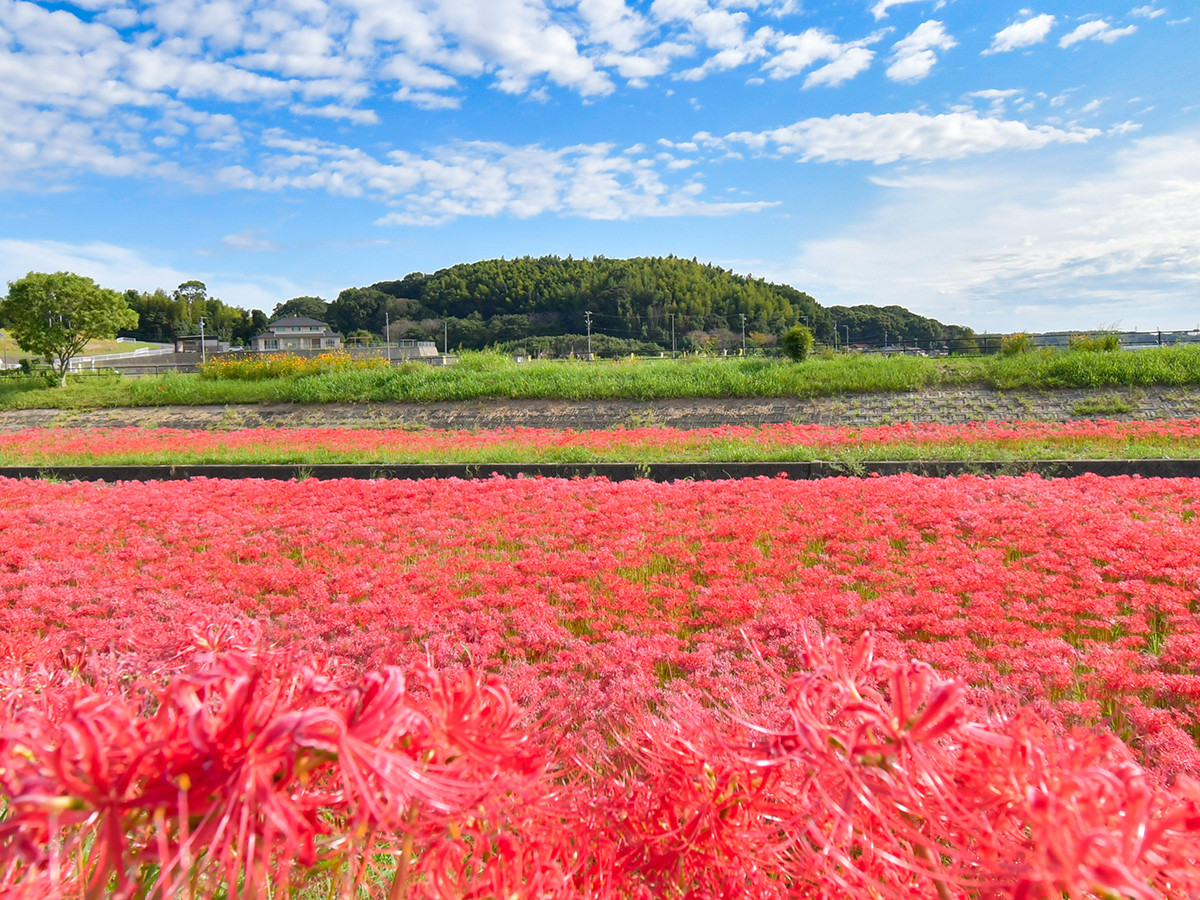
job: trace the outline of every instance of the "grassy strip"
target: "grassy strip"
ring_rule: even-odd
[[[856,393],[890,393],[936,387],[984,385],[998,390],[1200,385],[1200,347],[1183,346],[1114,353],[1062,351],[976,358],[881,357],[853,353],[814,358],[801,364],[771,359],[715,359],[582,361],[545,361],[517,364],[507,357],[490,353],[465,353],[457,365],[441,368],[411,363],[388,370],[350,370],[311,376],[250,381],[183,375],[126,379],[114,376],[81,376],[66,388],[49,388],[32,379],[0,378],[0,408],[93,408],[139,406],[290,402],[423,402],[494,399],[634,400],[700,398],[814,397]]]
[[[648,446],[634,442],[597,448],[569,444],[551,445],[522,442],[518,439],[480,446],[398,446],[374,448],[259,446],[159,449],[136,452],[90,453],[21,452],[10,448],[0,451],[0,465],[32,466],[214,464],[354,464],[645,463],[798,462],[818,460],[851,463],[878,461],[933,460],[994,461],[1055,459],[1183,459],[1200,457],[1200,439],[1181,440],[1166,437],[1131,440],[1017,440],[998,442],[888,442],[829,447],[760,442],[752,439],[716,438],[689,441],[684,439],[672,446]]]

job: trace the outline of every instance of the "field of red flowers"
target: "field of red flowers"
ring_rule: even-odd
[[[0,796],[0,897],[250,895],[261,885],[309,885],[353,897],[1200,897],[1200,622],[1200,480],[915,477],[799,482],[783,479],[667,484],[578,480],[82,483],[0,482]]]
[[[926,423],[857,427],[800,424],[737,426],[688,430],[662,427],[620,428],[596,432],[515,427],[482,431],[308,428],[264,428],[218,431],[142,428],[37,428],[0,435],[0,465],[131,463],[200,463],[339,462],[346,463],[676,461],[951,458],[1144,457],[1200,455],[1200,420],[1116,421],[1077,420],[1068,422],[984,422],[956,425]]]

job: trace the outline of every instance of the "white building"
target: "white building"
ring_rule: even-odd
[[[325,350],[342,348],[342,336],[330,330],[326,323],[307,317],[287,317],[269,323],[265,333],[254,336],[251,340],[251,348],[257,351],[279,351],[320,349]]]

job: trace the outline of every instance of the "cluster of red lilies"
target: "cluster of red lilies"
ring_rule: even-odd
[[[138,484],[3,482],[0,511],[0,897],[272,896],[283,888],[383,897],[1200,897],[1200,759],[1195,698],[1199,692],[1200,482],[1150,479],[901,478],[674,483],[494,479],[482,482],[186,482]]]

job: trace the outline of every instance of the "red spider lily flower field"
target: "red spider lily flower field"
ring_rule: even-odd
[[[1200,520],[1200,481],[1126,478],[894,478],[653,483],[580,480],[78,483],[0,482],[0,897],[308,897],[917,898],[1200,897]]]
[[[925,423],[859,427],[798,424],[723,427],[688,430],[660,427],[622,428],[600,431],[576,431],[517,427],[476,431],[310,428],[265,428],[218,431],[142,428],[34,428],[0,435],[0,465],[58,464],[339,462],[344,463],[679,461],[950,458],[1175,457],[1200,455],[1200,420],[1133,421],[1129,422],[1079,420],[1067,422],[983,422],[955,425]]]

